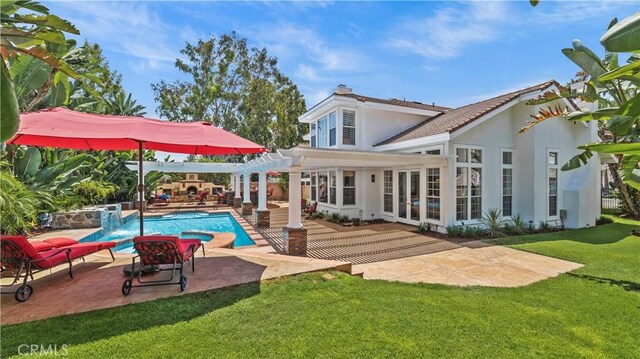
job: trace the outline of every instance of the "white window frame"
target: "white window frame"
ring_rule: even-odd
[[[310,124],[310,147],[315,148],[319,147],[318,146],[317,126],[317,119],[316,121],[312,121]]]
[[[394,213],[394,171],[392,170],[383,170],[382,193],[383,193],[382,200],[382,212],[391,215],[395,214]],[[387,195],[391,195],[391,210],[390,212],[385,210],[385,196]],[[385,183],[386,185],[386,172],[389,172],[391,175],[390,181],[391,185],[390,190],[391,192],[387,193],[386,190]]]
[[[357,205],[358,194],[357,193],[357,188],[358,172],[354,169],[346,169],[339,171],[340,179],[340,184],[342,188],[340,202],[342,208],[355,208]],[[344,204],[344,198],[345,188],[354,188],[354,204]],[[349,187],[345,186],[344,176],[344,172],[353,172],[354,184],[352,187],[350,185]]]
[[[338,195],[337,191],[338,185],[338,171],[334,170],[331,170],[327,171],[328,175],[327,180],[328,178],[328,185],[327,204],[334,206],[338,205],[337,204],[337,199]],[[332,197],[332,188],[334,190],[334,194]],[[332,186],[332,175],[334,182]]]
[[[357,134],[358,123],[357,118],[357,112],[355,108],[340,108],[340,119],[339,117],[341,130],[340,137],[340,145],[345,146],[356,147],[358,143]],[[344,138],[345,128],[354,128],[354,144],[348,144],[344,142]],[[353,112],[354,116],[354,126],[344,126],[344,115],[345,111]]]
[[[515,150],[511,148],[501,148],[499,161],[501,165],[500,176],[500,200],[500,207],[504,218],[512,218],[514,211],[514,193],[515,195],[514,186],[514,166]],[[511,201],[511,215],[505,215],[504,212],[504,169],[511,169],[511,195],[510,193]],[[504,164],[503,157],[505,152],[511,152],[511,164]]]
[[[431,223],[438,224],[443,224],[443,217],[444,213],[443,208],[444,208],[443,203],[442,193],[443,187],[443,174],[446,168],[436,167],[429,167],[425,169],[425,177],[424,184],[425,182],[424,205],[424,220]],[[429,176],[429,170],[433,169],[437,169],[438,171],[439,183],[438,190],[439,196],[429,196],[429,188],[428,184]],[[439,219],[428,218],[428,198],[439,198]]]
[[[479,222],[483,215],[483,210],[485,207],[485,178],[486,174],[484,170],[487,154],[485,147],[476,145],[454,145],[454,168],[453,185],[455,197],[454,203],[454,214],[455,222],[459,224],[460,222],[472,223],[474,224]],[[457,218],[457,201],[458,197],[457,192],[457,168],[467,168],[467,193],[467,219],[459,220]],[[481,168],[480,189],[480,216],[477,218],[471,218],[472,209],[471,208],[472,197],[471,192],[471,168]],[[468,149],[468,162],[457,162],[457,149]],[[479,150],[482,152],[481,163],[471,163],[471,150]]]
[[[560,194],[559,187],[560,159],[560,150],[556,148],[547,148],[545,159],[546,167],[547,168],[546,175],[546,197],[546,216],[548,220],[554,221],[559,219],[560,203],[559,192]],[[556,171],[556,214],[551,216],[549,213],[550,208],[549,201],[550,197],[549,174],[549,169],[555,169]],[[550,153],[556,153],[556,165],[549,164],[549,157]]]
[[[329,148],[338,146],[337,145],[338,137],[338,128],[337,124],[338,120],[337,115],[337,111],[333,110],[328,113],[327,118],[327,144]],[[331,117],[333,114],[334,124],[335,136],[333,145],[332,143],[331,145]]]
[[[319,202],[318,199],[318,182],[317,184],[318,178],[318,173],[319,172],[315,171],[314,172],[310,172],[310,183],[311,197],[310,199],[312,203],[315,202]]]

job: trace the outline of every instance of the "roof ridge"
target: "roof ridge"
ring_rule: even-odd
[[[374,145],[374,147],[386,144],[392,143],[396,140],[434,121],[436,121],[444,116],[454,116],[455,113],[464,111],[464,109],[481,104],[490,102],[502,98],[499,102],[488,108],[482,109],[463,121],[462,123],[457,125],[442,132],[451,132],[463,127],[469,123],[502,106],[506,103],[511,101],[517,96],[537,90],[542,90],[554,84],[559,87],[559,84],[553,78],[551,80],[524,88],[465,105],[454,108],[426,119],[413,126]],[[427,137],[425,136],[418,136],[416,138]]]

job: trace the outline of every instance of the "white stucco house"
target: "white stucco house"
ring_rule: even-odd
[[[580,169],[564,172],[559,168],[578,152],[577,145],[597,140],[596,125],[592,123],[573,123],[563,120],[548,120],[519,135],[518,131],[539,109],[524,102],[548,91],[558,91],[557,82],[549,81],[544,83],[457,108],[451,108],[395,99],[382,99],[359,95],[343,85],[338,86],[333,94],[308,110],[298,120],[310,124],[310,132],[306,137],[310,145],[280,151],[279,155],[297,159],[297,167],[310,176],[311,192],[309,200],[318,202],[318,210],[335,212],[365,219],[378,218],[415,225],[427,222],[437,226],[439,231],[450,225],[477,225],[485,210],[499,208],[506,217],[518,214],[537,225],[542,221],[571,228],[593,226],[599,215],[599,163],[595,160]],[[573,110],[577,105],[568,101],[563,104]]]

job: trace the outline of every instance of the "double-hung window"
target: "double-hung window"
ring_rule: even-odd
[[[393,171],[389,170],[384,171],[383,190],[383,201],[384,199],[383,208],[383,212],[393,213]]]
[[[347,110],[343,110],[342,114],[343,120],[343,138],[342,145],[356,145],[356,128],[355,115],[355,111]]]
[[[318,172],[318,201],[322,203],[328,203],[328,179],[327,172]]]
[[[331,204],[335,205],[336,203],[336,171],[329,171],[329,204]]]
[[[506,151],[502,151],[502,214],[507,217],[512,216],[513,208],[513,152],[504,150]]]
[[[311,135],[310,143],[311,147],[317,147],[317,133],[316,128],[317,130],[317,126],[316,122],[312,122],[310,128],[310,137]]]
[[[355,171],[343,171],[343,205],[356,205],[356,194],[355,175]]]
[[[322,148],[326,148],[327,146],[327,117],[325,116],[318,120],[318,147]]]
[[[461,147],[456,149],[456,220],[460,221],[480,219],[482,216],[482,193],[483,153],[482,149]]]
[[[553,151],[549,151],[547,163],[548,163],[548,217],[554,217],[558,215],[558,171],[559,167],[558,163],[558,152]]]
[[[331,112],[329,115],[328,119],[329,123],[328,125],[329,129],[329,147],[337,145],[336,144],[336,138],[337,134],[336,129],[337,131],[336,118],[336,112]]]
[[[316,201],[317,199],[317,173],[313,172],[310,176],[311,192],[311,199],[312,201]]]

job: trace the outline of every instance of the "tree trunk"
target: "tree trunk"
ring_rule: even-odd
[[[608,166],[614,182],[615,186],[618,188],[622,205],[625,212],[631,215],[636,218],[640,218],[640,206],[631,196],[629,192],[629,187],[625,184],[620,176],[619,171],[619,163],[610,163]]]

